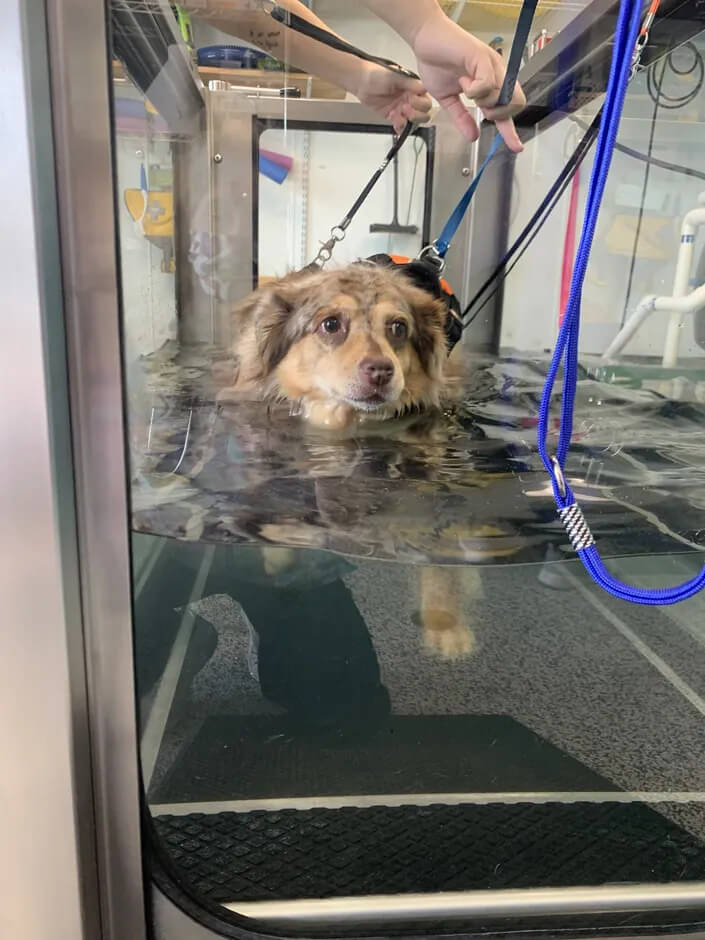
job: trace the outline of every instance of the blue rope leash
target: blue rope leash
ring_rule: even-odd
[[[568,303],[547,376],[539,412],[538,433],[538,451],[551,478],[555,502],[572,544],[591,578],[606,591],[623,600],[644,605],[667,605],[679,602],[695,594],[705,586],[705,568],[693,579],[677,587],[658,589],[643,589],[626,585],[611,575],[602,561],[582,512],[564,476],[565,463],[571,440],[578,371],[578,345],[582,290],[607,176],[610,166],[630,74],[630,67],[640,25],[641,0],[622,0],[615,38],[609,79],[587,199],[584,221],[574,266]],[[560,366],[564,359],[560,432],[555,456],[549,456],[547,445],[548,425],[552,393]]]

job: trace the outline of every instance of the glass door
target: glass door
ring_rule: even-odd
[[[478,312],[454,356],[458,372],[453,400],[439,395],[422,330],[436,299],[384,269],[380,254],[411,258],[436,233],[486,150],[486,132],[472,149],[442,115],[410,137],[321,273],[294,274],[310,264],[392,142],[389,124],[342,87],[296,67],[290,33],[263,8],[174,11],[166,4],[114,0],[109,6],[113,190],[119,244],[120,326],[129,489],[129,531],[140,768],[147,844],[165,893],[192,916],[230,936],[243,929],[299,934],[625,930],[697,926],[705,903],[703,595],[671,608],[629,606],[599,592],[577,562],[555,509],[536,447],[537,411],[561,305],[560,270],[571,214],[581,219],[591,157],[522,259]],[[705,527],[701,319],[688,320],[675,367],[663,368],[664,320],[617,363],[606,353],[635,301],[673,280],[681,218],[698,203],[703,39],[695,28],[632,82],[589,278],[573,449],[567,472],[612,572],[643,587],[682,581],[701,566]],[[501,156],[486,179],[484,201],[464,227],[447,277],[463,308],[536,208],[603,98],[597,82],[561,113],[528,109],[521,157]],[[376,421],[336,422],[354,396],[337,392],[360,365],[347,336],[373,336],[375,317],[389,318],[390,374],[430,383],[429,399]],[[565,53],[605,27],[605,4],[592,4],[564,22],[525,65],[527,88],[537,87]],[[368,12],[322,3],[315,11],[354,43],[413,66],[409,51]],[[482,4],[488,42],[499,22]]]

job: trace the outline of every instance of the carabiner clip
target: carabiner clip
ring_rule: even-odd
[[[439,253],[435,243],[431,243],[423,248],[418,255],[416,261],[423,262],[430,264],[437,272],[439,276],[444,272],[446,264],[444,259]]]

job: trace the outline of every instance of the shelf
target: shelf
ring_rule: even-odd
[[[222,80],[234,85],[252,87],[271,88],[296,87],[301,91],[303,97],[334,99],[344,99],[346,93],[343,89],[331,83],[310,75],[298,72],[290,73],[252,69],[231,69],[219,67],[199,67],[198,72],[204,82],[211,80]]]
[[[198,73],[205,85],[212,80],[220,80],[233,85],[250,88],[277,89],[287,87],[299,88],[303,97],[343,100],[346,94],[344,90],[334,84],[304,73],[292,73],[254,69],[247,69],[212,67],[198,67]],[[121,62],[113,61],[113,74],[115,78],[126,78]]]

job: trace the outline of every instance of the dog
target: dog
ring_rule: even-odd
[[[221,401],[259,400],[285,402],[313,428],[339,431],[383,433],[387,423],[403,436],[404,431],[394,419],[432,412],[451,401],[457,372],[450,367],[445,329],[446,303],[412,282],[401,270],[372,263],[357,263],[335,271],[305,270],[265,284],[235,307],[232,320],[234,373],[229,384],[218,396]],[[425,647],[449,660],[469,655],[475,645],[474,634],[467,623],[467,610],[481,595],[479,576],[471,568],[434,566],[421,568],[418,579],[420,623]],[[296,563],[296,551],[275,544],[264,547],[264,568],[272,576]],[[295,534],[287,530],[281,541],[297,544]],[[268,533],[273,543],[277,541],[275,532]]]
[[[233,314],[235,381],[219,395],[221,399],[252,399],[288,401],[313,427],[342,430],[440,406],[449,390],[445,329],[446,307],[444,302],[411,282],[401,271],[371,263],[360,263],[330,271],[312,270],[288,275],[257,290],[236,307]]]

